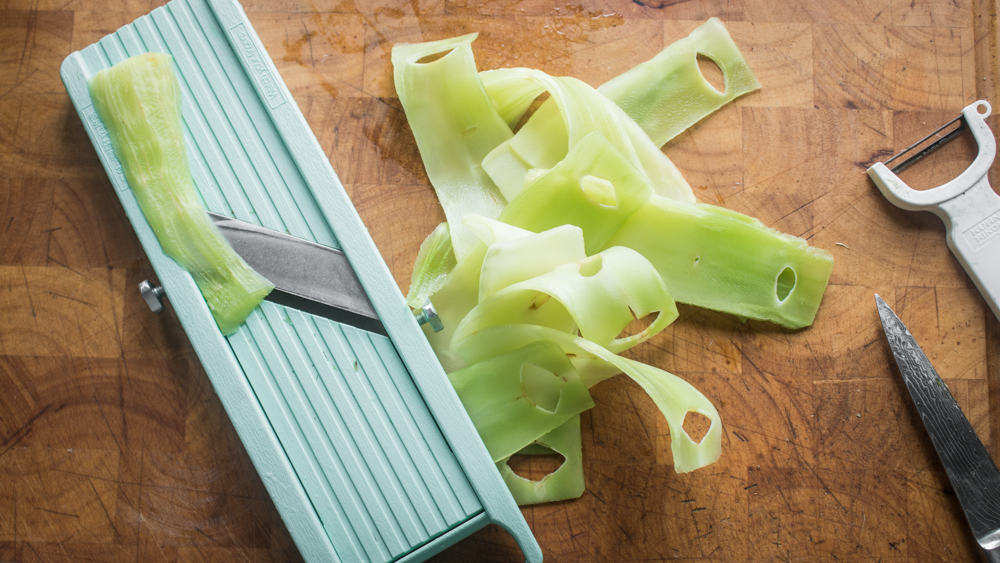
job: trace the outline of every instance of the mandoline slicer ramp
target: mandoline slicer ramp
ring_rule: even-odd
[[[304,558],[309,561],[423,560],[492,522],[511,532],[530,561],[542,559],[538,546],[325,155],[236,0],[174,0],[66,58],[60,71],[64,83],[131,223],[204,368],[269,493]],[[182,109],[189,160],[196,185],[209,210],[344,250],[385,327],[389,338],[265,301],[233,336],[222,336],[190,275],[164,254],[138,207],[88,93],[88,81],[97,71],[147,50],[172,54],[182,89]]]

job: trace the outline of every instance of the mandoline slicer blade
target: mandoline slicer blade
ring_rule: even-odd
[[[174,0],[68,57],[61,68],[63,82],[133,227],[202,364],[271,497],[303,557],[308,561],[423,560],[493,522],[512,532],[528,560],[541,560],[541,551],[322,150],[237,0]],[[386,338],[266,301],[228,339],[220,333],[191,277],[163,253],[138,206],[88,94],[88,80],[99,70],[147,50],[172,54],[182,89],[182,110],[188,154],[195,183],[209,210],[344,250],[390,337]]]

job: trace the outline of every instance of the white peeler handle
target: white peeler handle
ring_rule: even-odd
[[[915,190],[906,185],[900,178],[881,162],[868,168],[868,174],[882,193],[891,203],[903,209],[931,211],[940,217],[946,225],[948,246],[964,268],[997,318],[1000,319],[1000,198],[989,185],[988,173],[996,154],[996,142],[985,120],[991,113],[990,103],[980,100],[963,108],[963,117],[978,146],[978,153],[972,164],[956,178],[937,187],[926,190]]]
[[[948,245],[978,289],[995,316],[1000,320],[1000,197],[995,193],[985,176],[970,189],[939,206],[942,211],[939,215],[945,220]]]

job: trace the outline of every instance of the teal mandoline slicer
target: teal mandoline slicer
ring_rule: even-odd
[[[298,549],[306,561],[423,560],[492,522],[510,531],[529,560],[541,560],[540,549],[322,150],[240,6],[235,0],[175,0],[66,58],[61,69],[63,82],[131,223],[202,364]],[[135,200],[88,93],[88,80],[98,71],[133,55],[151,51],[172,54],[182,90],[182,112],[191,171],[208,210],[343,250],[384,327],[387,337],[266,301],[229,337],[222,336],[191,276],[164,254]]]

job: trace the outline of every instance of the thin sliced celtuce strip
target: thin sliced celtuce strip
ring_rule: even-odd
[[[657,268],[677,301],[753,319],[767,320],[788,328],[803,328],[813,322],[832,271],[833,259],[828,251],[810,246],[805,240],[770,229],[755,219],[718,206],[685,203],[655,196],[629,217],[608,244],[626,246],[640,252]]]
[[[477,304],[463,319],[456,330],[453,338],[460,341],[487,327],[509,324],[526,323],[551,327],[567,332],[578,332],[584,337],[615,352],[620,352],[644,341],[658,333],[677,317],[677,309],[662,279],[653,266],[637,252],[625,247],[613,247],[578,262],[559,265],[548,272],[505,287]],[[657,316],[650,325],[636,335],[620,337],[621,332],[636,318],[640,318],[655,312]]]
[[[536,84],[551,95],[512,138],[498,145],[484,157],[481,165],[508,201],[520,194],[534,170],[548,170],[563,160],[574,145],[593,132],[599,132],[643,176],[645,181],[658,193],[685,201],[694,201],[693,192],[674,164],[628,115],[612,101],[587,84],[570,77],[553,77],[539,70],[523,68],[510,68],[493,71],[508,88],[514,88],[517,80]]]
[[[519,505],[527,505],[558,501],[576,498],[583,494],[585,487],[582,458],[582,450],[580,424],[580,416],[574,416],[562,425],[536,440],[532,446],[521,450],[517,455],[544,455],[559,454],[565,459],[557,469],[538,480],[531,480],[516,474],[509,464],[509,459],[498,463],[497,466],[505,482]]]
[[[511,130],[497,112],[486,93],[478,74],[471,47],[476,33],[455,38],[423,43],[394,45],[392,52],[395,87],[418,146],[424,166],[451,227],[451,237],[456,257],[461,258],[471,252],[476,242],[460,220],[469,213],[497,218],[506,200],[480,165],[483,158],[499,144],[511,137]],[[426,62],[421,61],[443,53],[442,57]]]
[[[631,214],[647,201],[652,194],[652,189],[637,169],[617,152],[600,132],[593,132],[576,143],[563,160],[550,169],[531,178],[521,193],[512,199],[500,215],[501,220],[534,232],[539,232],[567,223],[582,228],[586,252],[593,254],[600,251]]]
[[[539,341],[472,364],[449,374],[449,378],[494,461],[499,462],[507,459],[525,446],[544,436],[584,410],[594,406],[589,393],[562,349],[552,342]]]
[[[759,83],[721,21],[713,17],[695,29],[686,37],[674,42],[651,59],[634,67],[600,86],[599,91],[620,106],[649,136],[654,144],[662,146],[689,127],[736,98],[760,88]],[[724,92],[717,91],[704,77],[698,63],[698,55],[704,55],[717,65],[722,72],[725,84]]]
[[[520,348],[527,343],[549,341],[560,346],[566,354],[576,357],[587,357],[614,367],[639,384],[650,397],[663,415],[669,426],[674,467],[677,472],[689,472],[717,461],[721,451],[722,426],[718,412],[705,396],[684,380],[664,370],[622,357],[587,339],[554,329],[536,325],[505,325],[483,330],[463,340],[456,340],[455,349],[466,361],[474,362]],[[683,428],[684,419],[689,411],[705,416],[710,422],[710,427],[699,441],[692,439]]]
[[[439,291],[444,284],[448,275],[455,266],[457,262],[451,242],[451,236],[448,222],[441,222],[421,244],[414,265],[411,277],[410,288],[406,298],[409,306],[415,309],[423,307],[433,294]]]

